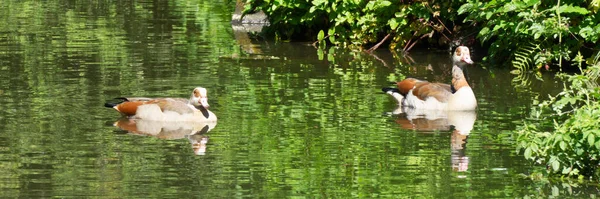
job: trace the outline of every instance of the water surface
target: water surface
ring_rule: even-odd
[[[531,86],[521,86],[507,70],[479,64],[467,69],[467,77],[478,99],[479,107],[472,120],[467,133],[445,120],[408,120],[406,114],[391,115],[398,105],[379,89],[407,76],[442,82],[450,81],[450,57],[447,51],[416,50],[408,56],[396,55],[383,50],[371,55],[339,49],[320,51],[307,44],[245,40],[234,33],[229,23],[235,2],[211,1],[127,1],[92,3],[65,1],[39,3],[34,1],[10,1],[0,4],[0,137],[1,196],[13,198],[61,197],[152,198],[284,198],[288,197],[327,198],[388,198],[409,197],[444,198],[589,197],[597,195],[597,185],[579,185],[540,183],[520,176],[530,173],[535,166],[516,153],[511,133],[529,114],[531,100],[560,90],[560,85],[549,73],[543,76],[544,81],[530,80]],[[127,131],[114,126],[120,117],[116,111],[103,107],[106,101],[119,96],[160,96],[187,97],[195,86],[207,87],[212,111],[219,116],[218,124],[202,130],[144,133]]]

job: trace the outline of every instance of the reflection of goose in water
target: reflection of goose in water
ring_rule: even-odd
[[[135,120],[123,118],[114,123],[114,125],[132,134],[153,136],[162,139],[181,139],[186,138],[189,140],[196,155],[204,155],[206,151],[206,145],[209,138],[206,134],[216,126],[217,122],[167,122],[163,121]]]
[[[454,171],[467,171],[469,162],[469,157],[465,155],[465,150],[467,138],[473,128],[476,118],[476,111],[450,111],[430,110],[416,109],[408,107],[399,107],[391,113],[394,115],[399,115],[395,122],[405,129],[414,130],[421,132],[444,131],[448,131],[452,130],[451,139],[451,149],[452,167]]]

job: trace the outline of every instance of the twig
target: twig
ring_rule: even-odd
[[[411,50],[417,42],[418,40],[414,42],[413,43],[410,47],[407,48],[405,52],[407,52]],[[432,34],[433,34],[433,32],[431,33],[422,35],[419,39],[419,40],[424,38]]]
[[[437,17],[435,17],[438,21],[444,28],[445,29],[451,34],[452,34],[452,31],[449,30],[441,20]]]
[[[316,44],[320,42],[319,40],[316,41],[311,44],[316,48],[317,47]],[[322,41],[326,39],[326,38],[330,37],[330,35],[326,35],[323,39],[323,40],[320,40]]]
[[[444,31],[440,32],[444,38],[445,37],[448,41],[453,41],[449,39],[450,38],[446,36],[443,32]],[[433,31],[434,30],[436,29],[432,26],[434,25],[428,24],[427,25],[431,27],[432,27]]]
[[[402,50],[404,52],[406,52],[406,50],[409,45],[410,43],[411,45],[412,39],[412,38],[407,41],[409,42],[407,42]]]
[[[402,51],[405,52],[406,52],[406,50],[409,45],[409,43],[410,45],[412,41],[412,37],[416,36],[417,33],[421,30],[422,26],[421,26],[417,32],[416,30],[413,34],[413,35],[405,45]]]
[[[382,40],[372,47],[365,52],[371,53],[375,50],[381,45],[390,37],[392,33],[388,33]]]

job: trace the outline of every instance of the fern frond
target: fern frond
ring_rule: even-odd
[[[529,77],[526,72],[534,68],[534,67],[537,63],[534,62],[539,59],[539,53],[541,49],[538,44],[530,43],[526,44],[521,46],[513,53],[513,57],[511,62],[515,70],[511,71],[511,73],[516,75],[512,82],[515,87],[520,88],[527,88],[531,85],[531,81]]]
[[[600,77],[600,52],[597,52],[595,56],[594,57],[592,64],[588,67],[584,74],[591,80],[589,81],[588,82],[588,88],[594,88],[598,87],[598,80]]]
[[[533,62],[539,58],[535,58],[541,50],[541,49],[538,44],[531,43],[527,43],[527,44],[521,46],[514,52],[512,61],[513,67],[514,67],[521,73],[532,69],[531,65],[535,65],[538,64]]]

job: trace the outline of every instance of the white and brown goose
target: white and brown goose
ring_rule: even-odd
[[[463,70],[464,66],[473,63],[470,57],[470,53],[468,48],[464,46],[458,46],[453,55],[452,79],[451,84],[435,83],[430,82],[413,78],[408,78],[396,83],[397,88],[383,88],[382,91],[394,97],[400,105],[417,109],[438,110],[475,110],[477,106],[477,102],[473,91],[467,82],[464,75]]]
[[[125,116],[131,119],[138,119],[156,121],[175,122],[179,121],[192,122],[213,122],[217,121],[216,115],[209,110],[208,111],[209,105],[207,101],[207,89],[200,87],[198,87],[193,90],[191,97],[189,99],[177,98],[157,98],[135,97],[126,97],[114,98],[122,101],[115,103],[106,103],[105,107],[113,108]]]

